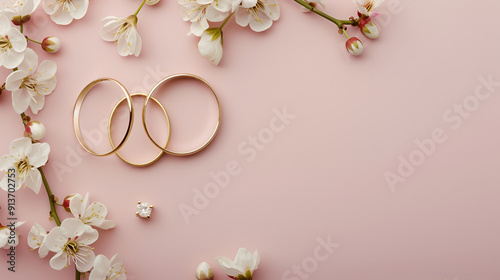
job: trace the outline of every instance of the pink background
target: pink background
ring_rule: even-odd
[[[52,59],[58,63],[57,88],[46,100],[46,107],[35,117],[47,126],[45,141],[51,145],[50,159],[45,170],[54,193],[61,198],[69,194],[90,192],[90,200],[103,202],[108,208],[108,218],[116,221],[116,228],[101,232],[95,247],[96,254],[122,254],[129,279],[193,279],[196,266],[205,260],[214,268],[216,279],[228,279],[214,261],[215,256],[233,257],[239,247],[260,251],[262,261],[254,279],[301,279],[286,275],[292,267],[304,265],[302,279],[396,280],[500,279],[500,187],[499,86],[493,87],[491,96],[475,104],[474,93],[482,77],[500,81],[498,15],[500,1],[430,1],[386,0],[379,10],[386,14],[377,19],[381,37],[374,42],[362,37],[358,30],[350,29],[351,35],[359,36],[366,45],[362,57],[350,57],[344,49],[345,37],[338,35],[335,26],[315,15],[302,13],[299,5],[290,0],[281,0],[281,17],[268,31],[258,34],[231,21],[224,30],[224,58],[217,68],[198,54],[196,37],[186,37],[190,25],[181,19],[177,2],[163,0],[156,6],[145,6],[139,15],[139,29],[144,45],[140,57],[119,57],[115,46],[99,38],[99,20],[107,15],[126,16],[137,9],[138,0],[91,1],[86,17],[67,26],[56,26],[39,8],[24,32],[36,40],[54,34],[63,41],[63,49],[55,55],[43,54],[41,59]],[[117,156],[95,157],[82,152],[73,132],[72,109],[78,94],[87,83],[102,76],[114,77],[130,89],[149,88],[163,76],[183,72],[198,74],[211,83],[221,99],[223,113],[222,126],[214,142],[200,154],[182,158],[165,156],[147,169],[126,165]],[[49,229],[55,225],[48,219],[48,202],[43,188],[38,196],[26,188],[17,193],[17,216],[28,223],[20,228],[22,243],[17,249],[16,273],[8,272],[5,253],[0,254],[1,279],[74,279],[74,267],[55,272],[49,265],[49,257],[42,259],[26,245],[26,237],[34,221]],[[167,106],[172,120],[172,147],[183,148],[198,144],[215,123],[216,108],[206,88],[181,81]],[[227,164],[239,164],[241,173],[230,177],[230,182],[186,223],[178,207],[192,204],[195,193],[214,180],[209,174],[225,170]],[[22,125],[11,105],[10,92],[4,91],[0,97],[2,128],[0,154],[7,154],[9,141],[22,136]],[[138,99],[134,136],[122,152],[139,159],[155,153],[149,141],[141,136],[140,103]],[[90,95],[83,109],[93,110],[95,120],[106,119],[118,96],[116,89],[114,95]],[[384,176],[386,172],[398,173],[399,157],[407,158],[412,154],[418,158],[412,174],[391,189]],[[429,137],[437,128],[447,137],[422,160],[415,142]],[[355,14],[353,2],[326,0],[328,12],[344,19]],[[283,108],[295,117],[278,132],[269,135],[270,123]],[[319,238],[341,245],[320,261],[313,261]],[[137,199],[155,204],[153,218],[148,221],[134,216]],[[465,100],[470,111],[462,118],[450,110]],[[0,222],[6,222],[6,192],[0,192]],[[247,139],[261,135],[266,143],[260,150],[251,147]],[[97,123],[86,123],[87,130],[98,129]],[[165,101],[171,95],[158,93],[158,98]],[[1,74],[3,79],[10,73],[3,68]],[[70,217],[61,208],[60,217]],[[250,159],[250,148],[257,155]]]

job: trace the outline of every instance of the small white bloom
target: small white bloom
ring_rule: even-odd
[[[17,222],[9,224],[6,226],[2,226],[0,223],[0,249],[8,249],[11,247],[15,247],[20,244],[19,243],[19,235],[16,229],[21,226],[25,222]],[[14,235],[10,235],[12,230],[14,230]]]
[[[89,280],[127,280],[126,274],[126,268],[122,265],[123,262],[121,257],[118,253],[109,260],[103,255],[99,255],[95,258],[94,265],[94,269],[90,272]]]
[[[40,258],[43,258],[47,256],[49,251],[46,244],[47,231],[40,225],[37,223],[35,223],[29,232],[27,242],[31,249],[38,249],[38,251]]]
[[[75,19],[80,19],[84,17],[87,11],[89,3],[89,0],[43,0],[43,7],[45,11],[51,18],[56,24],[63,25],[67,25],[71,23]]]
[[[156,4],[161,0],[146,0],[146,4],[151,5],[155,5]]]
[[[6,15],[14,24],[19,25],[28,22],[30,18],[32,13],[36,10],[41,0],[4,0],[2,9],[0,13]]]
[[[93,202],[89,205],[88,203],[89,199],[89,192],[83,197],[79,194],[73,194],[65,198],[63,205],[67,209],[72,213],[74,217],[80,219],[83,223],[103,229],[109,229],[115,226],[114,222],[110,220],[104,220],[107,214],[107,210],[106,206],[99,202]]]
[[[57,66],[55,62],[48,60],[44,61],[38,66],[38,56],[32,49],[28,48],[25,53],[25,57],[23,61],[18,67],[18,71],[13,71],[7,78],[5,88],[8,90],[12,91],[12,104],[16,113],[20,114],[27,110],[28,106],[35,115],[43,108],[45,101],[45,96],[53,92],[56,86],[56,79],[55,74],[57,70]],[[36,68],[38,67],[38,71],[35,73]]]
[[[201,55],[210,60],[213,64],[218,65],[222,58],[223,52],[223,31],[219,28],[211,28],[204,31],[198,44],[198,48]]]
[[[37,121],[29,121],[26,126],[24,135],[25,137],[29,137],[34,140],[37,141],[41,139],[45,136],[46,132],[45,126],[41,123]]]
[[[58,52],[61,47],[61,42],[59,38],[52,36],[51,36],[43,39],[42,44],[42,49],[46,51],[46,52],[53,53]]]
[[[0,182],[0,187],[5,190],[8,190],[9,179],[15,180],[15,189],[17,190],[24,184],[38,195],[42,181],[41,174],[37,168],[43,166],[47,162],[50,149],[49,145],[46,143],[37,143],[33,144],[30,138],[25,137],[14,140],[10,143],[9,148],[10,154],[4,156],[0,158],[0,171],[7,171],[14,168],[14,172],[6,174]],[[9,177],[10,174],[15,174],[15,176]]]
[[[49,250],[56,253],[50,260],[50,266],[56,270],[60,270],[74,262],[78,271],[81,272],[88,272],[92,267],[96,256],[89,245],[93,243],[97,240],[99,235],[97,231],[88,225],[85,225],[81,220],[74,218],[67,218],[62,222],[60,227],[54,227],[46,237],[46,245]]]
[[[217,257],[215,260],[228,276],[234,279],[251,279],[254,271],[257,269],[260,261],[260,257],[257,250],[255,251],[253,255],[248,250],[244,248],[240,248],[237,253],[235,259],[233,261],[226,257]]]
[[[139,56],[142,48],[142,40],[137,30],[137,18],[134,14],[126,18],[120,18],[112,16],[109,16],[101,20],[101,25],[100,34],[102,39],[106,41],[112,41],[117,45],[119,54],[122,56],[132,55]]]
[[[204,31],[210,27],[208,21],[217,22],[224,20],[227,16],[229,12],[221,12],[214,8],[211,1],[206,4],[201,4],[196,0],[179,0],[178,2],[181,6],[181,15],[184,21],[188,21],[192,22],[188,35],[193,34],[197,36],[201,36]]]
[[[249,25],[252,30],[258,32],[264,31],[271,27],[273,21],[279,20],[280,14],[280,9],[277,0],[258,0],[255,6],[248,8],[240,7],[236,13],[236,21],[240,26],[245,27]]]
[[[196,278],[199,280],[213,280],[214,278],[213,270],[207,262],[201,262],[197,268],[196,273]]]
[[[3,66],[9,69],[12,69],[18,66],[23,60],[24,56],[24,52],[27,46],[27,41],[23,34],[16,28],[13,27],[11,21],[4,15],[0,15],[0,66]]]
[[[359,13],[365,16],[369,16],[371,15],[371,11],[379,6],[385,0],[353,0],[356,6]]]

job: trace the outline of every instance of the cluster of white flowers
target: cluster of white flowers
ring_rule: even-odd
[[[93,202],[89,204],[89,193],[84,198],[79,194],[73,194],[66,197],[62,204],[68,212],[72,214],[74,218],[67,218],[58,226],[48,232],[40,225],[35,223],[29,233],[27,241],[29,246],[33,249],[38,249],[39,256],[43,258],[47,256],[50,251],[56,254],[50,259],[50,266],[58,271],[71,263],[75,263],[77,270],[81,272],[86,272],[94,268],[90,275],[90,280],[103,280],[115,276],[111,279],[126,279],[125,270],[122,266],[120,256],[115,256],[110,260],[103,256],[96,257],[90,245],[96,241],[99,235],[97,230],[93,228],[109,229],[115,226],[114,221],[106,220],[107,210],[106,206],[99,202]],[[11,171],[7,174],[16,174],[12,177],[5,175],[0,182],[0,188],[8,190],[9,180],[13,180],[17,191],[21,186],[26,186],[38,194],[43,179],[38,168],[42,166],[47,162],[50,149],[48,143],[32,143],[32,138],[24,137],[11,142],[9,147],[10,153],[0,158],[0,171]],[[11,233],[11,228],[0,226],[0,248],[16,247],[19,243],[17,232],[13,243],[7,241]],[[18,223],[16,228],[22,224]]]
[[[260,32],[267,30],[272,26],[273,22],[279,19],[280,15],[280,8],[277,0],[177,0],[181,7],[181,15],[184,21],[189,21],[191,22],[189,35],[201,36],[198,46],[200,54],[210,60],[213,64],[218,65],[223,56],[223,34],[222,29],[229,19],[234,15],[237,24],[243,27],[249,26],[253,31]],[[211,28],[209,22],[223,22],[219,27]]]

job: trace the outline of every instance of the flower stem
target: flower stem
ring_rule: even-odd
[[[234,15],[235,12],[232,13],[226,17],[226,18],[219,28],[219,29],[223,30],[222,29],[233,15]]]
[[[147,0],[143,0],[141,4],[137,10],[134,14],[134,16],[137,16],[140,11],[144,5],[146,1]]]
[[[21,22],[20,27],[20,32],[23,33],[24,27],[23,29],[23,25]]]
[[[75,269],[75,278],[76,280],[80,280],[81,273],[76,269],[76,266]]]
[[[51,211],[50,209],[50,214],[54,219],[54,220],[59,227],[61,224],[60,219],[59,219],[55,205],[54,196],[52,193],[47,180],[43,171],[42,167],[39,167],[38,170],[40,171],[42,178],[49,200]]]
[[[26,38],[27,40],[38,44],[42,45],[42,42],[37,41],[29,38],[27,36]]]
[[[340,20],[333,17],[319,10],[314,7],[308,2],[304,0],[293,0],[304,7],[309,10],[336,24],[339,29],[342,29],[344,25],[350,25],[355,26],[359,23],[359,19],[353,20]]]
[[[346,35],[347,39],[350,39],[350,37],[347,33],[345,29],[342,29],[343,33]]]

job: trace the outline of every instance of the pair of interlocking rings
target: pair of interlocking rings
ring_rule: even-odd
[[[221,107],[219,99],[213,88],[207,81],[200,77],[192,74],[181,73],[169,76],[158,82],[151,90],[148,94],[144,93],[134,93],[130,94],[124,86],[116,80],[111,78],[102,78],[95,80],[90,83],[82,90],[77,99],[74,107],[73,116],[73,122],[75,134],[79,143],[86,151],[95,156],[106,156],[114,153],[125,162],[134,166],[146,166],[155,162],[165,153],[176,156],[187,156],[199,152],[209,145],[216,135],[220,126],[221,116]],[[217,103],[218,109],[218,118],[216,126],[209,139],[200,146],[192,150],[185,152],[177,152],[167,148],[170,137],[170,120],[166,110],[162,104],[157,99],[152,96],[161,85],[175,79],[190,78],[203,82],[211,91]],[[125,96],[117,102],[110,115],[107,128],[108,132],[108,136],[112,150],[104,153],[98,153],[94,151],[88,146],[83,137],[80,126],[80,113],[82,105],[87,95],[94,86],[104,81],[109,81],[115,83],[121,89]],[[133,163],[125,158],[117,152],[125,143],[130,135],[134,120],[134,109],[132,99],[133,96],[144,96],[145,99],[142,111],[142,118],[143,126],[148,137],[153,143],[156,146],[160,149],[160,153],[152,160],[142,163]],[[166,142],[164,146],[157,143],[151,135],[146,122],[147,106],[150,99],[160,106],[166,118],[168,125],[168,133]],[[127,100],[129,120],[125,135],[117,146],[113,141],[111,135],[111,129],[113,117],[118,106],[126,100]]]

